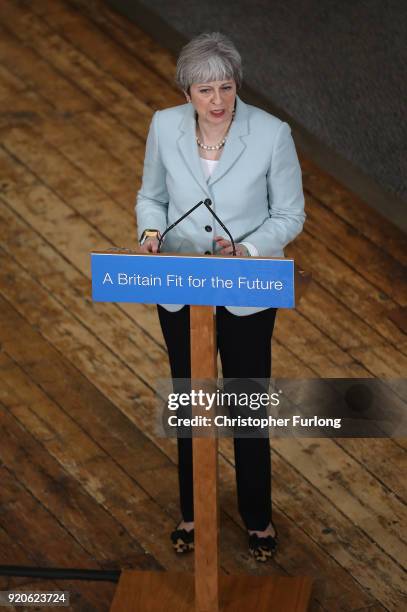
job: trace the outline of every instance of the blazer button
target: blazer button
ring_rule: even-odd
[[[211,232],[212,231],[212,227],[208,225],[206,227],[205,225],[205,229],[207,232]]]

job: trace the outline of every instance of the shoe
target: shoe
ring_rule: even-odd
[[[172,532],[170,537],[175,551],[178,554],[184,554],[194,550],[194,529],[190,530],[180,529],[177,528]]]
[[[254,533],[249,535],[249,550],[250,554],[254,557],[257,562],[263,563],[268,561],[275,553],[277,549],[278,545],[278,538],[276,529],[274,528],[275,532],[275,536],[260,537]]]

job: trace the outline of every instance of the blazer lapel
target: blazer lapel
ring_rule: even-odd
[[[231,125],[227,139],[219,161],[208,182],[205,179],[200,159],[196,142],[195,125],[195,111],[191,103],[186,105],[185,114],[179,126],[181,134],[177,142],[178,147],[186,165],[193,177],[208,196],[211,197],[211,195],[209,187],[224,176],[234,164],[247,146],[242,137],[249,133],[248,124],[248,114],[247,105],[236,95],[236,105],[235,116]]]
[[[195,124],[195,111],[193,105],[190,103],[186,105],[186,109],[184,117],[179,126],[181,133],[180,137],[178,139],[177,144],[185,163],[193,177],[206,194],[210,197],[210,192],[203,171],[197,148]]]
[[[208,180],[208,185],[211,186],[225,175],[231,168],[246,148],[246,144],[242,137],[249,133],[248,124],[248,114],[247,105],[236,95],[236,103],[235,116],[230,127],[226,142],[218,164]]]

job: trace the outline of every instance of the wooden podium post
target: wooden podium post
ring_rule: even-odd
[[[218,445],[218,439],[213,427],[211,436],[193,438],[194,515],[195,527],[195,612],[218,612],[219,608],[219,517],[218,494],[218,463],[217,459]],[[191,338],[191,373],[192,383],[205,379],[213,382],[212,391],[216,391],[217,367],[216,328],[214,310],[213,306],[190,306]],[[208,411],[207,416],[213,416]]]

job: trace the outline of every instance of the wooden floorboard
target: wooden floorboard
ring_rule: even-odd
[[[16,475],[3,465],[0,469],[0,475],[2,486],[1,513],[2,527],[13,540],[26,550],[29,550],[30,562],[23,565],[45,566],[54,565],[56,561],[62,567],[83,567],[96,568],[98,564],[87,556],[80,545],[60,524],[58,518],[49,514],[40,502],[30,494],[18,479]],[[107,583],[101,583],[99,589],[95,589],[93,583],[84,583],[81,589],[82,597],[97,609],[104,605],[105,600],[112,595],[111,585]],[[64,582],[66,589],[74,593],[73,585]],[[6,562],[4,554],[2,563],[13,564],[10,560]],[[2,416],[2,430],[3,428],[3,414]]]
[[[169,369],[154,307],[91,303],[89,251],[113,246],[134,247],[136,236],[133,206],[142,171],[145,136],[154,110],[183,102],[173,83],[174,59],[154,41],[98,0],[3,1],[0,8],[0,134],[0,422],[1,432],[0,563],[87,567],[192,570],[192,559],[174,559],[167,535],[178,518],[175,441],[156,436],[154,391],[157,377],[169,377]],[[310,574],[316,579],[312,611],[403,610],[406,523],[405,490],[406,443],[403,439],[272,440],[274,517],[281,535],[281,547],[272,565],[259,568],[247,554],[245,536],[236,508],[232,440],[221,440],[222,569],[227,572]],[[296,311],[279,311],[273,343],[273,374],[277,377],[404,378],[407,367],[407,339],[393,314],[406,304],[404,235],[301,155],[308,216],[304,232],[287,250],[313,275],[312,285]],[[72,610],[108,610],[115,585],[71,582]],[[27,586],[32,579],[3,579],[1,585]],[[40,583],[42,588],[67,588],[66,582]]]

